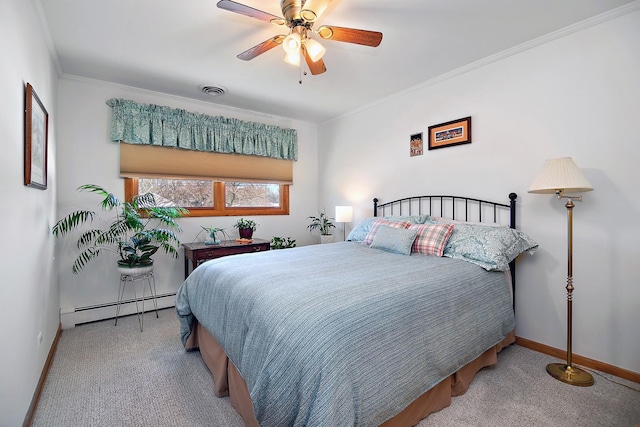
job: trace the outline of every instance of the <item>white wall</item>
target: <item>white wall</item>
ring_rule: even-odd
[[[425,84],[354,113],[319,126],[320,206],[354,204],[355,222],[372,214],[371,199],[378,196],[383,202],[406,196],[428,194],[457,194],[507,202],[508,192],[518,192],[518,226],[541,244],[535,256],[524,256],[518,261],[516,311],[518,336],[561,349],[566,349],[566,211],[564,203],[550,196],[527,194],[528,187],[547,159],[571,155],[595,188],[574,210],[574,274],[573,353],[640,373],[640,341],[638,337],[640,290],[640,228],[637,223],[640,212],[640,196],[636,186],[640,181],[640,11],[635,12],[581,30],[482,67]],[[472,115],[473,144],[426,151],[427,126]],[[423,156],[409,157],[409,135],[424,131],[425,149]]]
[[[120,197],[124,196],[124,181],[119,176],[119,144],[108,141],[111,110],[105,103],[110,98],[132,99],[137,102],[157,104],[212,115],[219,115],[297,129],[300,157],[294,164],[294,184],[290,188],[290,216],[264,216],[252,217],[259,225],[254,237],[269,239],[274,236],[290,236],[297,240],[298,246],[313,243],[319,238],[308,233],[306,217],[315,213],[317,206],[317,129],[315,125],[288,119],[259,114],[127,87],[72,77],[60,79],[59,166],[59,217],[79,208],[99,210],[99,197],[75,191],[81,185],[89,183],[100,185]],[[116,258],[100,257],[89,264],[76,276],[70,270],[77,253],[74,245],[75,239],[60,240],[60,296],[63,328],[102,316],[113,317],[116,310],[112,307],[106,308],[99,314],[92,312],[72,313],[77,308],[117,301],[119,277],[115,267]],[[183,272],[184,259],[182,253],[178,260],[160,254],[156,255],[155,274],[158,294],[175,292],[184,279]],[[215,217],[211,218],[183,218],[179,220],[184,231],[179,235],[182,242],[191,242],[201,230],[201,226],[223,227],[234,237],[237,233],[233,226],[238,217]],[[162,303],[172,305],[174,298],[168,298]],[[205,235],[201,233],[198,240],[203,242]]]
[[[57,77],[30,2],[22,0],[3,0],[0,4],[0,51],[2,56],[0,70],[0,129],[2,152],[0,156],[0,182],[4,216],[0,224],[0,233],[5,241],[0,247],[0,299],[2,306],[0,313],[0,327],[2,343],[0,354],[0,426],[14,426],[22,424],[59,323],[59,301],[56,266],[54,262],[54,241],[49,230],[54,221],[56,200],[56,155]],[[49,114],[49,146],[48,189],[44,191],[24,186],[24,89],[27,82],[31,83]],[[39,345],[37,337],[41,331],[43,339]]]

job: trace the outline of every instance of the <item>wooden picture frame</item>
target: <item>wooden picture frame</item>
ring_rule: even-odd
[[[429,127],[428,150],[464,144],[468,144],[472,142],[471,135],[471,117],[465,117],[465,118],[454,120]]]
[[[47,189],[48,136],[48,113],[31,85],[27,82],[25,94],[25,168],[24,185],[43,190]]]
[[[421,155],[423,154],[423,135],[422,133],[418,133],[410,136],[410,155],[411,157]]]

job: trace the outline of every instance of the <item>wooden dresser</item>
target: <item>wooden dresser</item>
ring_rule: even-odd
[[[185,261],[184,268],[185,278],[201,263],[208,260],[236,254],[265,251],[270,250],[270,242],[266,240],[254,238],[251,243],[239,243],[234,240],[223,240],[217,245],[206,245],[202,242],[181,244],[184,249]],[[191,268],[188,267],[191,263]]]

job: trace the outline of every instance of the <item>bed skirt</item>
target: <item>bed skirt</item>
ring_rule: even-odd
[[[423,394],[410,404],[401,412],[381,425],[385,427],[405,427],[414,426],[430,414],[438,411],[450,405],[452,397],[464,394],[478,371],[483,368],[497,363],[497,353],[507,346],[515,342],[515,331],[511,331],[504,340],[486,351],[479,357],[463,367],[458,371]],[[206,329],[196,322],[185,346],[187,350],[200,349],[201,357],[212,374],[215,394],[219,397],[229,396],[231,404],[243,419],[247,427],[260,427],[255,417],[249,392],[246,383],[234,365],[230,362],[222,348],[215,339]]]

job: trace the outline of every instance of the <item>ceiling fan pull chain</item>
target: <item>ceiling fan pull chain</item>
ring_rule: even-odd
[[[302,85],[302,82],[303,76],[306,76],[306,69],[305,71],[306,61],[300,61],[300,65],[299,72],[300,70],[299,84]],[[302,57],[303,53],[301,50],[301,55]]]

